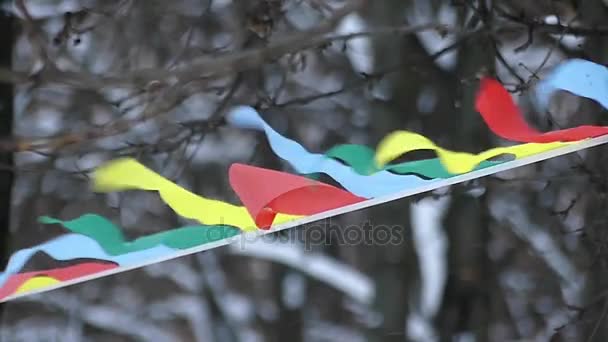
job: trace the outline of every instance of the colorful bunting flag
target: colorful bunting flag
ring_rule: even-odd
[[[174,183],[131,158],[113,160],[96,169],[92,176],[94,190],[98,192],[116,192],[130,190],[155,191],[165,203],[181,217],[195,221],[200,224],[165,231],[128,241],[120,229],[107,219],[92,213],[68,221],[47,217],[39,218],[42,225],[56,224],[65,228],[65,233],[49,241],[13,253],[0,277],[0,300],[4,301],[108,275],[221,246],[236,241],[244,234],[264,234],[280,230],[492,174],[608,142],[608,127],[584,126],[543,133],[529,126],[509,94],[498,81],[485,77],[481,82],[475,105],[490,130],[499,137],[522,144],[495,148],[476,154],[452,151],[442,148],[420,134],[404,131],[396,131],[386,136],[375,150],[365,146],[349,144],[336,146],[325,153],[312,153],[296,142],[278,133],[252,107],[240,106],[232,109],[226,116],[228,124],[236,128],[263,132],[275,154],[290,165],[299,175],[242,164],[233,164],[228,171],[230,185],[242,204],[233,204],[200,196]],[[546,110],[551,96],[558,89],[592,99],[608,109],[608,71],[606,67],[582,60],[569,60],[560,65],[546,78],[540,81],[534,91],[536,104],[539,110]],[[390,164],[402,155],[417,150],[434,150],[438,158]],[[53,268],[26,272],[22,271],[31,258],[39,252],[51,260]],[[309,179],[304,176],[324,173],[337,182],[342,188]],[[511,161],[495,158],[509,156]]]

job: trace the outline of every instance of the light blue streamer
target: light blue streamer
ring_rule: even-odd
[[[558,65],[547,77],[539,82],[534,91],[537,109],[542,112],[547,111],[551,97],[556,90],[564,90],[579,96],[591,99],[601,104],[604,108],[608,109],[608,67],[585,60],[579,59],[572,59]]]
[[[299,174],[325,173],[341,184],[345,189],[358,196],[366,198],[372,198],[392,194],[407,189],[421,186],[438,180],[426,180],[412,175],[398,175],[385,171],[380,171],[371,175],[361,175],[355,172],[352,168],[322,154],[311,153],[298,143],[279,134],[263,120],[255,109],[245,106],[239,106],[232,109],[226,116],[226,120],[230,125],[241,128],[263,131],[266,135],[272,150],[281,158],[288,162]]]
[[[106,253],[96,241],[84,235],[76,234],[67,234],[33,247],[20,250],[11,255],[6,268],[4,272],[0,272],[0,288],[11,275],[18,273],[35,253],[40,251],[44,252],[57,260],[66,260],[86,258],[109,261],[116,263],[121,266],[126,266],[148,260],[153,260],[173,253],[177,250],[161,245],[149,249],[116,256],[112,256]]]

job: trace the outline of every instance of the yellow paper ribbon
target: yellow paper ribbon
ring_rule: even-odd
[[[197,195],[181,187],[158,174],[131,158],[123,158],[112,161],[97,168],[93,175],[94,183],[94,190],[100,192],[106,192],[132,190],[139,190],[158,191],[164,202],[168,205],[178,214],[183,217],[195,220],[206,225],[225,225],[237,227],[245,231],[255,231],[257,227],[253,219],[245,207],[237,206],[221,201],[208,199]],[[294,220],[302,216],[289,215],[278,213],[273,221],[273,225]]]
[[[379,168],[382,167],[391,161],[408,152],[419,150],[434,150],[437,154],[447,171],[453,174],[460,174],[469,172],[482,162],[497,156],[507,154],[514,155],[517,159],[576,143],[580,142],[529,143],[505,147],[500,147],[487,150],[478,154],[474,154],[463,152],[456,152],[444,149],[438,146],[426,137],[412,132],[402,131],[397,131],[386,136],[380,143],[376,151],[375,160]]]
[[[19,286],[19,287],[14,294],[19,294],[36,290],[48,287],[60,283],[60,281],[56,279],[46,276],[36,276],[29,279]]]

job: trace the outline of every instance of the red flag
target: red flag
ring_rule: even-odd
[[[480,113],[492,132],[505,139],[518,142],[533,143],[565,142],[572,141],[576,141],[608,134],[608,127],[604,126],[593,126],[587,125],[544,133],[538,131],[531,127],[527,124],[518,108],[508,92],[497,80],[490,78],[482,78],[476,101],[476,109]]]
[[[232,187],[259,227],[263,229],[269,229],[277,213],[307,216],[352,204],[366,200],[365,199],[333,186],[319,182],[303,177],[282,172],[237,163],[232,165],[229,170],[229,180]]]

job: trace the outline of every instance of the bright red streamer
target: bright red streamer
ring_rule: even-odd
[[[277,213],[308,216],[366,200],[336,187],[299,176],[277,171],[237,163],[232,165],[229,170],[229,177],[230,183],[244,205],[255,220],[258,227],[262,229],[269,229]]]
[[[527,124],[520,111],[508,92],[497,80],[490,78],[482,78],[476,101],[476,108],[492,132],[505,139],[518,142],[533,143],[567,142],[572,141],[576,141],[608,134],[608,127],[604,126],[595,126],[587,125],[544,133],[538,131]]]

